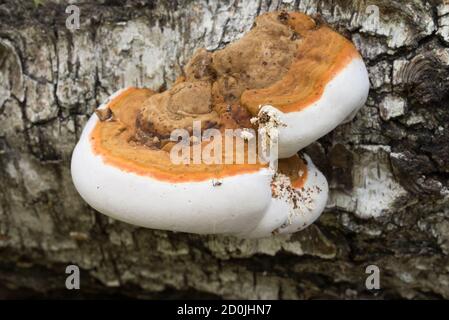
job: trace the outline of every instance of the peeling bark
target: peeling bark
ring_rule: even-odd
[[[51,297],[79,295],[84,297],[125,295],[134,297],[285,298],[449,298],[449,57],[449,6],[441,1],[337,0],[333,1],[297,0],[288,4],[281,1],[164,1],[157,3],[135,0],[80,2],[82,28],[70,32],[65,26],[65,1],[48,0],[37,6],[31,1],[0,0],[0,208],[0,297],[46,294]],[[76,193],[71,181],[69,167],[71,152],[88,117],[109,94],[129,84],[159,89],[171,85],[196,48],[217,49],[236,39],[249,29],[258,14],[279,9],[297,10],[318,16],[354,41],[364,57],[370,71],[371,91],[367,104],[354,119],[307,148],[308,152],[330,181],[331,193],[328,210],[315,225],[296,235],[255,241],[215,236],[202,236],[142,229],[111,220],[89,208]],[[73,263],[81,267],[81,293],[65,291],[65,265]],[[365,289],[365,267],[372,264],[381,268],[381,289],[376,294]],[[378,20],[373,13],[373,4],[379,9]]]

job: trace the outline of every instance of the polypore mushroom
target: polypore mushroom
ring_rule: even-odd
[[[185,68],[185,74],[168,91],[156,93],[148,89],[128,88],[113,94],[88,121],[72,156],[72,178],[79,193],[92,207],[109,216],[137,225],[151,228],[205,234],[230,234],[242,237],[265,237],[272,234],[296,232],[312,223],[323,212],[327,199],[328,188],[326,179],[318,170],[307,155],[295,155],[298,151],[334,128],[359,109],[365,102],[369,86],[366,69],[354,45],[339,34],[303,14],[282,12],[265,14],[257,18],[254,27],[241,39],[221,50],[210,52],[203,49],[196,52]],[[259,158],[250,162],[253,141],[262,146],[278,138],[279,171],[275,170]],[[243,140],[243,149],[231,144],[229,158],[227,132],[235,128]],[[253,128],[264,134],[256,137]],[[175,162],[172,157],[181,154]]]

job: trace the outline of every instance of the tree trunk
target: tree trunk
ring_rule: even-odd
[[[66,28],[66,1],[0,0],[0,297],[76,297],[121,296],[163,298],[270,298],[274,299],[325,298],[449,298],[449,6],[437,1],[345,0],[323,1],[318,0],[182,1],[107,0],[80,4],[80,30]],[[158,89],[170,86],[196,48],[217,49],[236,39],[249,29],[258,13],[282,9],[299,11],[318,16],[352,40],[363,55],[370,73],[371,89],[368,101],[353,121],[340,127],[307,148],[308,153],[329,179],[331,193],[327,211],[316,224],[295,235],[261,240],[243,240],[219,236],[203,236],[144,229],[109,219],[90,208],[77,194],[70,177],[70,156],[84,124],[93,111],[108,95],[125,86],[134,85]],[[75,264],[81,268],[81,291],[65,290],[65,266]],[[367,265],[377,265],[380,270],[380,290],[368,290],[365,285]]]

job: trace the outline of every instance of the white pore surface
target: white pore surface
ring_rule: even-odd
[[[276,198],[272,198],[271,203],[264,216],[255,229],[245,236],[251,238],[256,238],[269,237],[275,229],[278,234],[285,234],[297,232],[305,228],[314,222],[321,214],[324,210],[328,199],[328,184],[326,179],[322,173],[318,170],[307,155],[304,155],[307,161],[308,173],[303,188],[299,191],[308,196],[299,197],[295,206],[285,193]]]
[[[355,115],[355,112],[363,106],[367,98],[369,90],[369,80],[367,71],[364,63],[361,58],[355,58],[345,67],[327,84],[321,97],[318,101],[300,111],[296,112],[283,113],[274,107],[267,105],[262,107],[261,111],[274,110],[282,123],[287,126],[279,128],[279,158],[287,158],[292,156],[300,150],[331,131],[341,123]]]
[[[85,201],[95,209],[113,218],[137,225],[150,228],[177,231],[205,234],[214,233],[243,233],[252,229],[258,224],[271,200],[271,194],[270,183],[272,176],[268,169],[262,169],[257,172],[224,178],[220,180],[221,185],[217,185],[212,179],[200,182],[176,183],[160,181],[150,177],[123,171],[113,166],[104,163],[102,157],[94,154],[90,142],[89,137],[99,118],[94,114],[89,120],[73,153],[71,167],[72,178],[76,188]]]

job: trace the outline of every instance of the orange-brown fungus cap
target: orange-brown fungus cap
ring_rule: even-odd
[[[90,137],[94,152],[102,157],[105,162],[126,171],[142,175],[150,176],[159,180],[174,182],[199,181],[214,178],[219,178],[246,173],[255,172],[261,168],[262,164],[192,164],[188,165],[180,164],[173,164],[170,159],[169,149],[160,148],[154,145],[166,142],[162,141],[149,146],[141,143],[136,136],[137,129],[136,120],[144,102],[155,93],[148,89],[129,88],[110,101],[108,105],[114,115],[110,121],[98,121]]]

